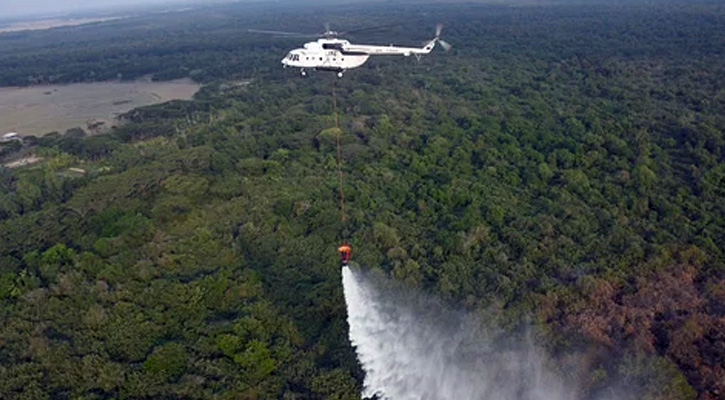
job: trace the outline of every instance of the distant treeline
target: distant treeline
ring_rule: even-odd
[[[149,74],[159,81],[190,77],[200,82],[266,76],[279,66],[275,63],[290,49],[312,39],[273,37],[247,33],[248,28],[314,33],[323,31],[324,23],[329,22],[333,28],[342,31],[363,27],[398,24],[387,32],[348,38],[354,41],[372,41],[414,44],[431,37],[436,22],[448,23],[443,35],[458,39],[457,48],[491,58],[498,53],[513,54],[545,61],[587,56],[590,62],[603,63],[611,57],[657,57],[688,58],[725,54],[725,42],[719,30],[718,7],[704,5],[684,6],[680,4],[609,6],[596,3],[585,7],[566,5],[508,8],[480,5],[426,5],[424,11],[414,5],[392,5],[374,10],[358,5],[327,7],[292,4],[274,5],[236,5],[205,7],[188,11],[142,16],[85,26],[0,34],[0,86],[11,86],[111,80],[115,79],[132,80]],[[460,21],[460,16],[477,15],[476,20]]]
[[[355,261],[469,308],[495,311],[506,330],[529,325],[559,362],[562,373],[576,374],[578,398],[601,398],[615,385],[634,399],[718,399],[725,393],[725,69],[725,10],[716,5],[567,5],[519,7],[475,5],[374,5],[283,11],[236,4],[196,12],[114,22],[61,34],[29,33],[0,39],[0,67],[2,81],[28,85],[67,70],[60,81],[98,79],[88,71],[114,76],[182,71],[210,84],[190,102],[179,101],[133,110],[111,134],[86,137],[59,135],[40,139],[33,151],[45,159],[41,164],[11,171],[0,167],[0,396],[4,398],[271,398],[358,399],[363,376],[349,343],[335,247],[346,229],[352,241]],[[389,34],[359,40],[411,44],[431,37],[436,22],[445,22],[444,38],[456,47],[449,53],[437,52],[421,60],[378,58],[337,81],[349,221],[344,227],[338,222],[336,170],[329,75],[315,74],[306,79],[280,68],[279,58],[302,41],[249,36],[246,28],[317,31],[325,20],[343,31],[373,22],[405,22]],[[223,81],[254,77],[249,86],[220,85]],[[69,172],[71,166],[84,169],[83,176]]]

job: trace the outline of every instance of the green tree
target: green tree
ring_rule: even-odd
[[[183,345],[171,342],[154,348],[153,352],[147,357],[143,364],[144,370],[151,374],[156,375],[165,380],[176,380],[181,376],[186,368],[188,355]]]

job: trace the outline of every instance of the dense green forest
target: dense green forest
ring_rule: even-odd
[[[0,166],[0,398],[276,398],[358,399],[363,374],[348,341],[336,246],[344,230],[350,235],[356,264],[378,269],[468,309],[492,311],[507,330],[531,326],[564,369],[576,375],[578,397],[594,399],[616,386],[635,399],[721,399],[725,394],[725,9],[718,3],[514,6],[465,4],[308,6],[236,4],[158,16],[136,17],[92,26],[0,35],[0,85],[16,85],[135,78],[152,73],[157,80],[189,76],[208,85],[190,102],[178,101],[135,110],[109,135],[56,135],[26,140],[25,149],[43,157],[43,163],[11,170]],[[295,71],[282,70],[279,60],[301,40],[248,35],[247,28],[318,32],[325,21],[346,30],[371,22],[400,25],[387,32],[353,40],[413,44],[431,38],[435,22],[445,22],[444,38],[456,46],[450,53],[436,52],[420,61],[406,58],[376,58],[337,81],[349,222],[339,223],[330,75],[321,72],[304,79]]]

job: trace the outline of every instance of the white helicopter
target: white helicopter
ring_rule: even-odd
[[[371,55],[399,55],[406,56],[414,55],[418,60],[423,55],[429,54],[438,42],[448,52],[452,46],[440,38],[443,25],[439,23],[436,27],[436,36],[421,48],[392,46],[392,44],[388,46],[353,44],[346,40],[337,38],[338,35],[344,34],[357,33],[370,30],[370,28],[340,33],[330,30],[329,25],[325,24],[325,31],[317,41],[305,43],[303,47],[290,51],[285,58],[280,61],[284,67],[300,68],[301,75],[306,77],[308,69],[338,72],[337,77],[342,78],[345,70],[356,68],[364,64]],[[282,36],[294,36],[309,37],[310,35],[296,33],[275,31],[268,31],[249,29],[250,33],[261,33]]]

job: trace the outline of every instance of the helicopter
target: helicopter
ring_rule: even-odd
[[[330,30],[329,24],[325,24],[325,32],[316,36],[323,36],[314,41],[305,43],[302,48],[291,50],[281,62],[283,67],[299,68],[302,76],[307,76],[307,70],[330,71],[336,72],[338,77],[342,78],[346,70],[359,67],[365,63],[371,55],[391,55],[414,56],[418,59],[432,51],[436,44],[440,43],[444,50],[449,51],[453,46],[439,38],[443,27],[442,23],[436,26],[435,37],[424,44],[423,48],[409,47],[402,47],[391,45],[387,46],[360,44],[354,44],[337,36],[379,29],[382,27],[367,28],[340,33]],[[288,32],[249,29],[248,32],[290,37],[309,37],[314,35]]]

